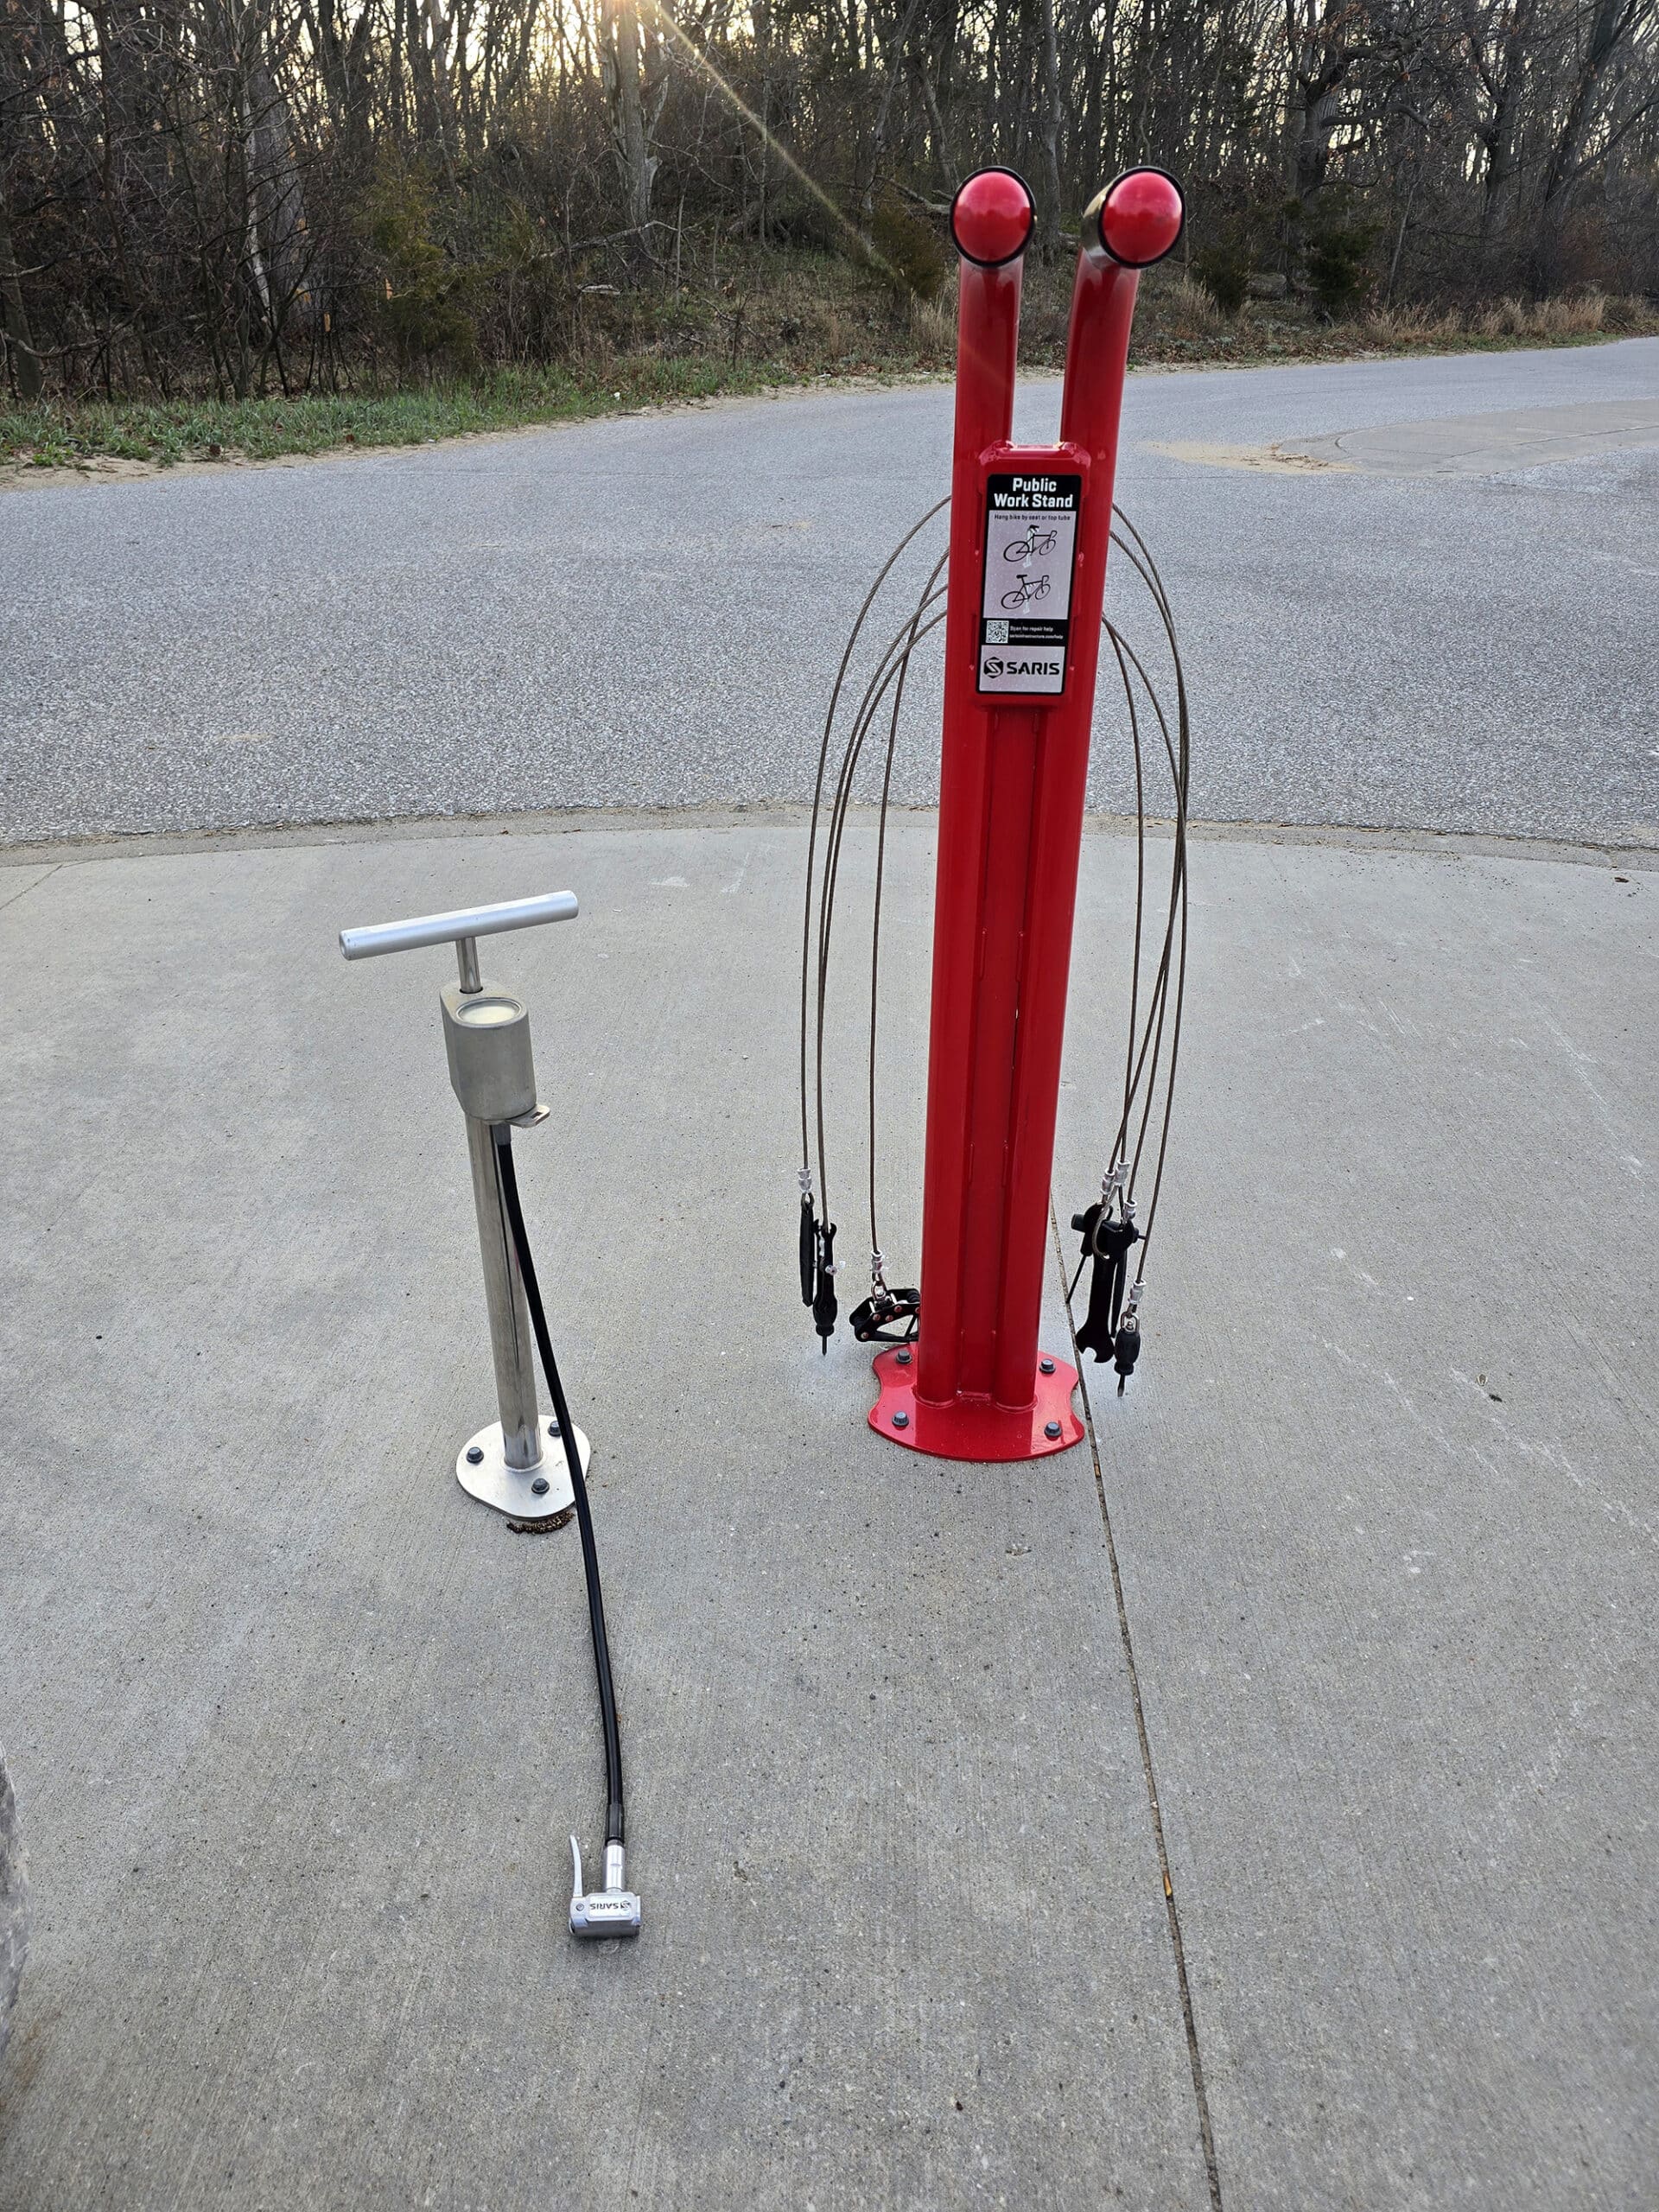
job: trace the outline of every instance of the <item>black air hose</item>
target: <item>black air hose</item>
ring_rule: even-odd
[[[529,1243],[517,1184],[509,1126],[493,1125],[505,1206],[541,1361],[566,1455],[582,1544],[598,1695],[604,1735],[607,1780],[607,1845],[624,1843],[624,1802],[620,1730],[592,1516],[576,1435],[552,1348]]]

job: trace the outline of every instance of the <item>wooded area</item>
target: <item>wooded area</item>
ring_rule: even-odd
[[[989,161],[1019,168],[1037,194],[1042,250],[1054,257],[1096,187],[1128,162],[1150,160],[1177,173],[1189,193],[1188,265],[1228,312],[1254,272],[1274,272],[1325,313],[1370,302],[1465,304],[1503,295],[1659,289],[1659,0],[0,0],[0,321],[13,393],[296,391],[568,357],[611,300],[657,302],[658,343],[672,344],[673,305],[772,257],[841,257],[896,302],[936,293],[949,269],[942,214],[961,176]]]

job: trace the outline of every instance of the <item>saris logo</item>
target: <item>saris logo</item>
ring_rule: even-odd
[[[1062,675],[1062,664],[1058,658],[1013,659],[988,656],[982,663],[981,681],[991,681],[1005,676],[1018,677],[1055,677]]]

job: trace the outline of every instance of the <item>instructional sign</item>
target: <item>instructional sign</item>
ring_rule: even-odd
[[[980,694],[1059,694],[1066,680],[1072,576],[1082,478],[1075,474],[992,474],[988,480],[983,586],[976,687]]]

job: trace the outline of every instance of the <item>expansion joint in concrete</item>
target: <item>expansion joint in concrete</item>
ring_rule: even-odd
[[[1168,1925],[1212,2212],[1224,2212],[1220,2175],[1179,1914],[1171,1871],[1147,1720],[1084,1366],[1068,1296],[1065,1307],[1083,1402],[1084,1421],[1110,1572],[1119,1635],[1127,1671]],[[1067,1273],[1058,1217],[1051,1200],[1051,1222],[1059,1284],[1065,1296]]]
[[[46,866],[42,873],[30,877],[29,880],[12,890],[10,894],[0,898],[0,912],[14,904],[49,879],[62,866],[62,861],[54,861]]]

